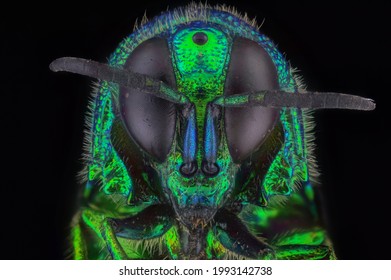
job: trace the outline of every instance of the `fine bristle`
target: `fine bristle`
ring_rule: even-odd
[[[163,32],[166,30],[173,30],[179,24],[186,24],[195,21],[203,21],[208,22],[213,21],[211,11],[217,11],[224,12],[232,15],[252,28],[258,31],[261,27],[264,21],[260,24],[258,24],[256,18],[250,18],[246,13],[242,14],[234,7],[223,4],[214,5],[214,6],[204,3],[191,2],[187,5],[163,12],[161,13],[166,15],[164,17],[158,16],[149,20],[147,16],[147,11],[143,14],[140,24],[138,18],[134,25],[134,31],[140,32],[141,36],[137,38],[138,43],[151,37],[155,34]],[[153,21],[155,23],[149,28],[142,28],[146,26]]]

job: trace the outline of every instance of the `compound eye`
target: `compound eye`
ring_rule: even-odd
[[[174,104],[136,89],[132,89],[120,87],[120,112],[128,132],[135,142],[146,152],[158,161],[163,162],[166,158],[170,150],[174,136],[176,117],[176,110]],[[145,74],[162,81],[171,87],[176,88],[174,74],[168,46],[166,40],[162,38],[152,38],[142,43],[135,48],[125,63],[124,68],[135,72]]]
[[[251,40],[239,37],[235,39],[232,48],[230,64],[228,70],[224,94],[229,96],[230,95],[253,91],[278,89],[279,87],[276,68],[272,60],[266,51],[258,44]],[[230,154],[234,162],[240,162],[247,158],[253,152],[260,147],[276,123],[279,117],[279,110],[271,108],[259,107],[249,107],[245,108],[225,108],[225,127]]]

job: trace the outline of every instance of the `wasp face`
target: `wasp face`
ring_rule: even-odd
[[[50,66],[52,70],[78,73],[99,79],[89,121],[86,150],[86,184],[84,196],[85,204],[75,219],[73,230],[74,257],[98,259],[109,257],[120,259],[136,258],[208,259],[243,258],[262,259],[273,258],[286,259],[333,258],[334,254],[317,215],[313,188],[310,181],[318,174],[312,157],[311,124],[303,108],[332,108],[364,110],[373,110],[376,106],[371,100],[355,96],[337,93],[304,92],[285,59],[272,42],[244,17],[239,17],[235,11],[222,7],[213,8],[193,4],[186,8],[165,13],[144,25],[123,41],[111,57],[108,65],[77,58],[62,58],[54,61]]]
[[[278,110],[269,108],[246,108],[226,109],[214,104],[214,100],[223,95],[228,96],[242,92],[278,89],[277,74],[275,66],[265,50],[255,42],[224,32],[220,26],[208,24],[204,22],[196,22],[180,27],[173,34],[164,34],[141,43],[130,55],[125,65],[126,69],[151,76],[164,82],[185,96],[189,103],[180,106],[133,89],[122,88],[120,94],[120,102],[122,118],[130,135],[155,161],[153,165],[159,175],[164,192],[182,223],[189,227],[204,226],[213,218],[217,210],[225,205],[235,186],[237,171],[241,169],[241,163],[259,148],[275,125],[279,115]]]

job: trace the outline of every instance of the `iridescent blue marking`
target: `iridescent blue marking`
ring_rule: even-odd
[[[196,131],[196,122],[194,108],[192,108],[189,114],[188,119],[187,127],[184,140],[183,154],[183,158],[184,162],[189,163],[194,161],[195,160],[196,152],[196,144],[197,140]]]
[[[205,132],[205,148],[204,146],[205,152],[205,158],[207,162],[215,163],[216,162],[217,154],[217,138],[214,120],[212,113],[211,107],[208,107]]]

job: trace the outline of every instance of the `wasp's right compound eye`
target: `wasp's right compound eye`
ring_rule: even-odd
[[[176,116],[175,104],[136,89],[132,89],[121,87],[120,92],[120,109],[123,120],[131,136],[138,145],[146,152],[159,161],[164,161],[171,147],[174,136]],[[175,78],[170,57],[167,41],[161,38],[152,38],[140,44],[131,54],[125,64],[124,68],[131,71],[147,75],[160,80],[175,89]]]

